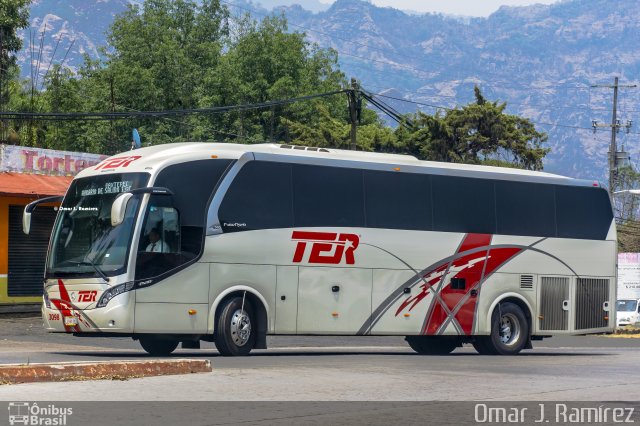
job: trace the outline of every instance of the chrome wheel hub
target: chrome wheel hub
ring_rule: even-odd
[[[509,313],[501,316],[500,323],[500,331],[499,333],[501,342],[507,346],[511,346],[515,344],[519,341],[520,335],[520,324],[518,318],[514,315]]]
[[[232,339],[234,343],[238,346],[244,346],[248,341],[250,337],[251,333],[251,324],[250,319],[248,315],[245,311],[238,309],[233,314],[231,318],[230,330]]]

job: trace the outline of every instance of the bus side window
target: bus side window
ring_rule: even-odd
[[[180,217],[179,213],[171,204],[171,198],[166,196],[152,196],[148,205],[143,224],[143,231],[139,240],[136,264],[136,279],[144,279],[160,275],[174,268],[182,263],[181,248]]]
[[[138,249],[139,251],[143,251],[155,253],[180,253],[180,234],[179,215],[176,209],[172,207],[164,207],[150,206],[149,211]]]

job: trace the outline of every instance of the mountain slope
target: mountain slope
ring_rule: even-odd
[[[74,70],[83,63],[84,54],[96,59],[100,54],[98,49],[106,44],[106,33],[115,15],[124,12],[130,2],[126,0],[34,0],[31,7],[30,18],[31,26],[27,29],[22,31],[23,42],[23,49],[18,56],[18,60],[21,66],[23,76],[30,76],[32,72],[40,74],[40,81],[51,64],[58,64],[62,63]]]

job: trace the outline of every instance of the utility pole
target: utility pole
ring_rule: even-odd
[[[118,152],[117,147],[117,143],[115,138],[114,123],[114,119],[109,120],[110,124],[110,142],[107,148],[109,150],[108,154],[112,155]],[[111,112],[115,112],[115,103],[114,82],[114,78],[113,73],[110,73],[109,78],[110,94],[111,108]]]
[[[4,111],[5,101],[4,93],[5,91],[5,76],[8,76],[8,55],[9,54],[5,55],[4,44],[4,28],[0,27],[0,111]],[[4,143],[8,137],[8,131],[5,137],[5,128],[9,126],[6,121],[2,120],[0,123],[0,143]],[[8,86],[8,80],[7,83]]]
[[[351,88],[348,93],[349,112],[351,125],[350,138],[350,150],[357,150],[357,124],[360,120],[361,111],[361,107],[360,88],[359,84],[355,78],[351,78]]]
[[[617,110],[618,88],[619,84],[617,75],[614,80],[613,90],[614,88],[613,106],[611,130],[611,139],[609,151],[609,191],[612,198],[615,187],[615,182],[617,175],[617,160],[616,156],[617,150],[617,143],[616,141],[617,129],[616,125],[617,121]]]
[[[623,126],[617,116],[618,90],[620,88],[634,88],[638,86],[634,85],[619,85],[619,78],[615,77],[613,85],[592,85],[593,88],[611,88],[614,90],[612,115],[612,120],[611,125],[599,124],[596,120],[592,120],[592,126],[595,132],[597,128],[606,127],[611,127],[611,140],[608,154],[609,156],[609,193],[611,200],[613,197],[617,176],[618,163],[617,152],[618,154],[616,136],[622,126]],[[625,126],[628,132],[631,128],[632,122],[629,120]]]

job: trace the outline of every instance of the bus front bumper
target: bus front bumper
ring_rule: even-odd
[[[134,318],[134,298],[133,291],[115,296],[105,307],[89,309],[75,309],[71,306],[52,303],[43,299],[42,310],[43,325],[46,331],[51,332],[82,333],[93,333],[97,332],[104,333],[132,333]]]

